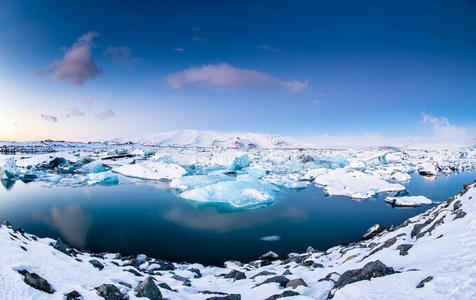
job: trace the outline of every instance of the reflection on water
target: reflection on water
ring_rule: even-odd
[[[93,186],[73,188],[69,187],[48,188],[36,182],[26,184],[20,181],[5,188],[0,188],[0,217],[39,236],[59,237],[76,247],[100,252],[105,251],[132,254],[142,253],[175,261],[194,261],[209,264],[219,264],[228,259],[250,260],[270,250],[283,254],[304,251],[309,245],[322,250],[339,243],[359,240],[363,233],[376,222],[386,226],[396,224],[427,209],[427,207],[401,209],[391,207],[384,202],[385,193],[362,201],[354,201],[350,198],[338,196],[327,197],[320,188],[312,186],[300,191],[282,190],[274,204],[260,209],[233,211],[222,206],[200,205],[176,197],[163,182],[132,180],[120,177],[121,184],[116,186]],[[461,189],[462,184],[472,182],[476,177],[476,171],[452,176],[440,176],[429,182],[417,174],[407,185],[408,192],[413,195],[423,195],[437,201],[443,201]]]

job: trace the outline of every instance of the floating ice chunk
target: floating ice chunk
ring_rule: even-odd
[[[282,238],[278,235],[273,235],[269,236],[262,237],[259,239],[263,241],[270,242],[278,241]]]
[[[99,173],[107,171],[106,167],[105,166],[102,162],[98,161],[93,161],[82,166],[79,170],[80,172],[87,173]]]
[[[92,184],[95,183],[99,183],[105,185],[113,185],[118,184],[119,180],[117,175],[110,171],[106,171],[108,172],[96,173],[91,173],[87,175],[88,179],[88,183]]]
[[[418,169],[418,170],[421,175],[428,176],[434,176],[438,174],[438,171],[436,167],[433,163],[429,162],[423,162]]]
[[[224,203],[238,208],[251,207],[263,204],[274,202],[277,189],[274,185],[264,182],[245,174],[246,175],[238,175],[233,181],[223,181],[213,184],[185,191],[180,194],[180,197],[198,202],[211,203]]]
[[[250,160],[247,154],[243,154],[243,155],[236,157],[233,162],[232,167],[233,170],[240,170],[250,165]]]
[[[0,163],[0,174],[3,179],[13,179],[17,177],[21,171],[17,168],[14,157],[10,157],[1,162]]]
[[[302,176],[302,180],[312,180],[318,176],[325,174],[329,171],[328,170],[324,168],[318,168],[316,169],[312,169],[308,171]]]
[[[264,169],[259,167],[248,167],[250,168],[245,168],[247,169],[243,171],[245,171],[251,176],[255,177],[256,178],[260,178],[264,177],[267,173],[268,172]]]
[[[175,164],[171,164],[163,162],[145,161],[146,162],[120,166],[113,169],[114,172],[119,173],[126,176],[147,179],[159,180],[162,179],[169,179],[177,178],[183,176],[187,171],[180,166]]]
[[[325,187],[326,192],[331,195],[341,195],[348,196],[353,198],[362,199],[370,197],[380,192],[395,191],[405,190],[404,185],[390,183],[382,179],[377,178],[362,172],[340,168],[338,169],[332,170],[325,174],[316,177],[313,181],[317,184]]]
[[[406,206],[415,207],[420,205],[424,205],[433,204],[432,200],[429,199],[424,196],[403,196],[401,197],[387,197],[386,196],[385,201],[393,205],[398,206]]]
[[[263,178],[266,181],[278,186],[290,188],[299,189],[307,187],[309,185],[309,181],[300,181],[298,177],[294,174],[287,174],[283,175],[273,174],[274,175],[269,175]]]
[[[170,185],[172,189],[173,188],[183,190],[187,190],[201,187],[213,184],[218,182],[225,181],[231,181],[235,179],[233,177],[222,174],[217,174],[215,175],[194,175],[181,177],[173,179]]]
[[[411,177],[409,174],[405,173],[397,172],[395,172],[391,174],[391,179],[397,181],[403,182],[408,181],[412,178]]]
[[[349,165],[350,168],[363,171],[364,169],[365,171],[366,166],[367,165],[363,162],[359,160],[355,160],[357,161],[352,161]]]

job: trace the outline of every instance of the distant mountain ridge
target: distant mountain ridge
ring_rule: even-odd
[[[166,132],[162,132],[138,138],[119,138],[108,141],[111,144],[124,144],[131,143],[148,145],[165,146],[205,147],[216,147],[239,148],[284,148],[293,146],[289,142],[279,135],[253,133],[233,132],[228,132],[206,131],[187,129],[189,130],[181,130]]]

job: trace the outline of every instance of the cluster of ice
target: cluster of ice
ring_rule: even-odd
[[[234,207],[253,207],[274,202],[281,188],[300,190],[312,184],[323,187],[328,195],[341,195],[359,199],[371,197],[378,193],[401,191],[405,189],[404,184],[411,180],[413,174],[419,174],[428,178],[434,178],[439,175],[472,170],[476,167],[476,147],[424,148],[319,149],[270,149],[242,147],[235,148],[163,147],[130,143],[121,144],[113,143],[79,145],[70,143],[48,142],[47,146],[58,151],[54,153],[3,155],[0,160],[0,174],[3,179],[31,181],[35,180],[47,182],[52,185],[114,184],[118,182],[117,174],[141,179],[171,181],[170,185],[180,197],[194,201],[212,203],[226,203]],[[190,138],[179,134],[176,138],[180,137],[185,142]]]
[[[401,197],[386,197],[385,201],[393,205],[398,206],[408,206],[412,207],[431,204],[434,202],[424,196],[403,196]]]
[[[37,237],[7,223],[0,226],[0,287],[2,299],[192,299],[200,300],[213,299],[270,300],[286,297],[296,299],[475,299],[476,293],[475,247],[476,243],[475,225],[476,213],[476,184],[472,183],[455,196],[399,225],[386,228],[379,225],[373,226],[360,241],[317,251],[310,247],[303,253],[290,253],[283,258],[271,251],[250,262],[227,261],[221,266],[206,266],[196,263],[175,263],[141,254],[134,256],[123,256],[119,254],[81,252],[58,240]],[[262,241],[279,241],[279,236],[262,237]],[[275,244],[267,243],[270,248]]]

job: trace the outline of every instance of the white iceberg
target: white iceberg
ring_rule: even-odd
[[[82,166],[79,170],[80,172],[87,173],[99,173],[107,171],[106,167],[105,166],[102,162],[98,161],[93,161],[91,162],[86,164]]]
[[[91,173],[87,175],[89,184],[99,183],[105,185],[113,185],[118,184],[119,180],[117,175],[110,171],[106,171],[108,172],[95,173]]]
[[[201,187],[213,184],[224,181],[233,181],[234,179],[233,177],[222,174],[217,174],[215,175],[193,175],[176,178],[171,181],[170,186],[172,188],[183,190],[187,190]]]
[[[0,163],[0,177],[4,179],[13,179],[17,177],[21,171],[17,168],[14,157],[10,157],[8,158],[7,158],[1,162]]]
[[[422,205],[428,205],[433,203],[433,201],[429,199],[424,196],[403,196],[401,197],[387,197],[386,196],[385,201],[393,205],[398,206],[405,206],[414,207]]]
[[[391,183],[359,171],[352,170],[341,168],[332,170],[325,174],[317,176],[314,180],[315,183],[324,187],[326,192],[330,195],[341,195],[359,199],[368,198],[380,192],[398,191],[406,189],[403,185]]]
[[[425,162],[421,164],[418,170],[421,175],[428,176],[433,176],[438,175],[438,170],[434,164],[430,162]]]
[[[186,174],[186,170],[179,165],[162,162],[146,161],[145,162],[126,165],[121,166],[113,169],[114,172],[119,173],[125,176],[147,179],[157,180],[166,179],[170,180],[176,178],[180,177]]]
[[[251,207],[273,202],[274,202],[277,189],[274,185],[264,182],[245,174],[246,175],[238,175],[233,181],[222,181],[209,185],[184,191],[180,195],[182,198],[199,202],[208,203],[222,203],[230,205],[237,208]]]

